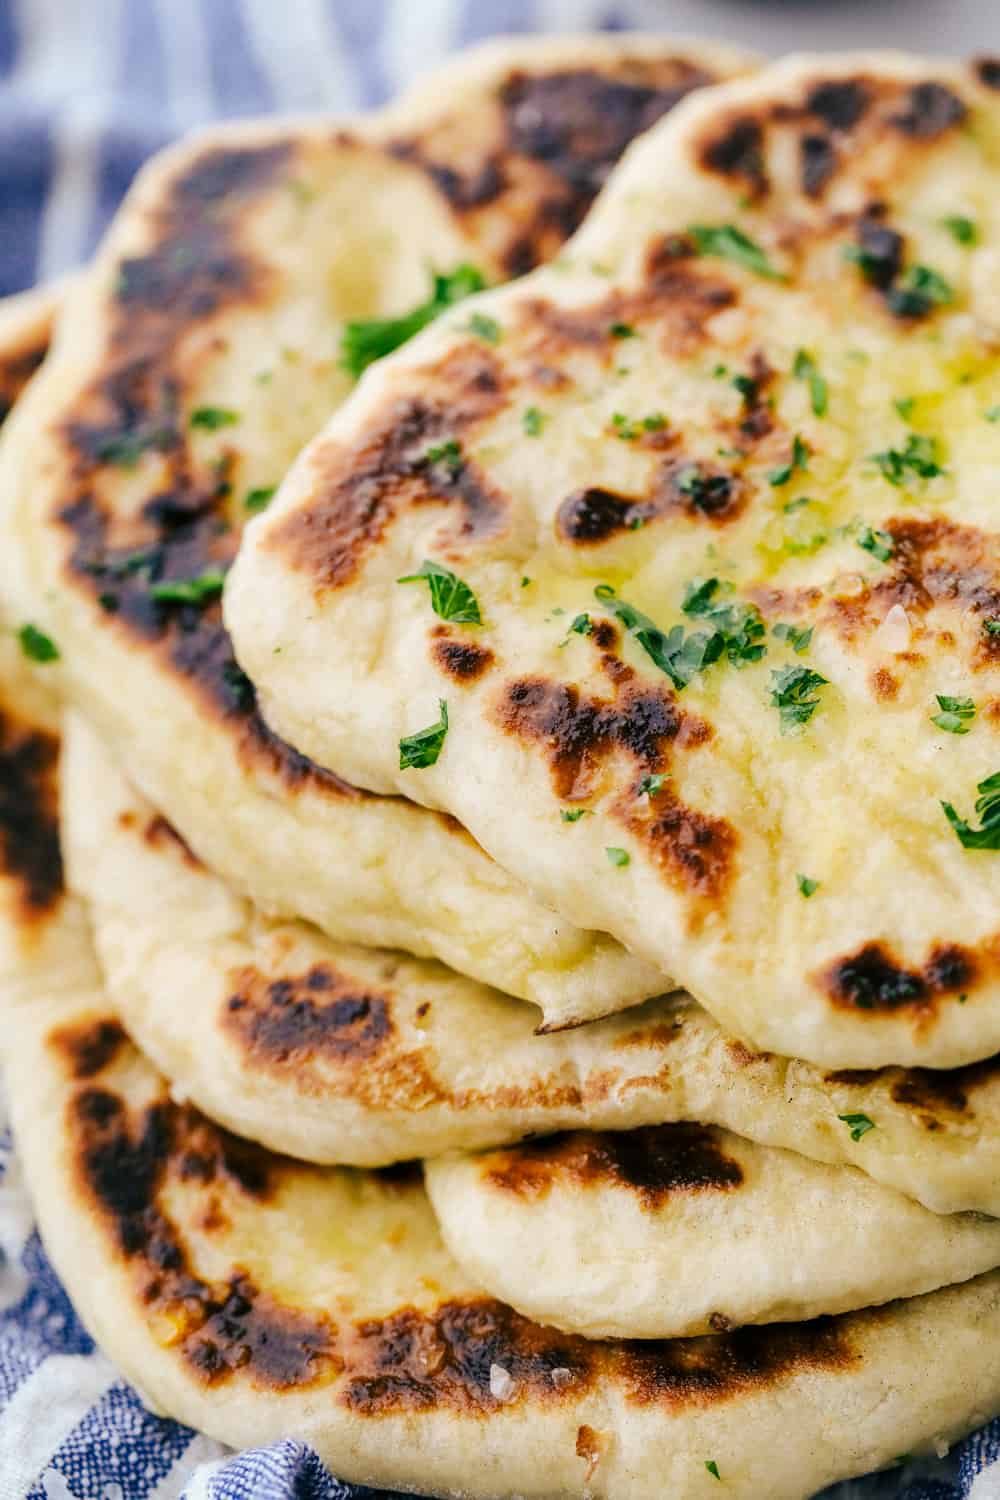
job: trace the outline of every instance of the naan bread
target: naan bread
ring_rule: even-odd
[[[64,757],[63,830],[69,885],[87,903],[109,996],[130,1033],[182,1096],[235,1132],[301,1159],[375,1166],[448,1151],[506,1144],[532,1134],[587,1127],[619,1129],[678,1121],[715,1123],[766,1146],[788,1147],[816,1160],[856,1167],[941,1213],[973,1209],[1000,1216],[1000,1067],[993,1061],[950,1073],[893,1069],[878,1073],[828,1074],[807,1063],[756,1053],[725,1035],[706,1012],[684,995],[667,996],[582,1028],[537,1036],[532,1008],[425,960],[336,944],[306,924],[268,920],[199,863],[162,817],[131,789],[87,725],[71,717]],[[845,1117],[873,1122],[857,1139]]]
[[[972,1277],[1000,1263],[1000,1221],[972,1215],[939,1216],[850,1168],[823,1165],[791,1151],[762,1147],[714,1127],[675,1123],[616,1133],[572,1132],[481,1155],[453,1154],[425,1163],[425,1182],[446,1243],[460,1265],[479,1284],[529,1317],[587,1337],[665,1338],[838,1313],[915,1295]]]
[[[47,1250],[83,1318],[103,1348],[159,1409],[238,1447],[294,1436],[310,1443],[336,1474],[357,1482],[447,1496],[633,1497],[637,1500],[711,1500],[720,1480],[740,1500],[802,1500],[826,1484],[963,1433],[1000,1407],[1000,1274],[872,1312],[683,1341],[595,1343],[529,1322],[467,1280],[443,1246],[419,1178],[307,1167],[251,1147],[170,1098],[166,1085],[130,1045],[98,994],[21,1009],[10,1076],[16,1130]]]
[[[965,1064],[1000,1049],[1000,570],[995,489],[1000,460],[1000,64],[948,68],[901,55],[796,58],[689,100],[633,148],[580,233],[555,265],[450,317],[372,373],[295,466],[273,507],[251,527],[227,586],[226,619],[269,723],[314,759],[382,793],[396,791],[455,814],[492,855],[580,925],[606,930],[695,993],[729,1031],[758,1045],[834,1067]],[[473,593],[484,624],[445,624],[432,611],[428,587],[399,583],[427,560],[453,571]],[[437,724],[436,763],[401,770],[400,740]],[[496,325],[493,345],[470,336],[470,317]]]
[[[51,681],[54,663],[33,664],[10,621],[0,619],[0,1008],[34,994],[41,975],[52,988],[70,988],[81,978],[91,982],[97,972],[85,944],[86,923],[81,907],[65,895],[59,835],[60,708]],[[45,357],[62,290],[58,284],[0,300],[0,424],[5,419]]]
[[[67,283],[43,286],[30,291],[0,299],[0,423],[4,422],[30,379],[39,368],[48,350],[54,324]]]
[[[216,598],[243,524],[352,385],[338,355],[347,322],[404,314],[428,299],[431,266],[447,272],[472,261],[492,281],[552,250],[579,219],[624,142],[696,85],[747,65],[737,53],[620,39],[491,48],[482,58],[427,84],[413,103],[339,130],[329,120],[220,126],[163,154],[143,171],[96,260],[68,300],[51,357],[3,444],[6,525],[12,544],[5,588],[22,612],[39,608],[63,655],[65,691],[97,723],[134,778],[206,861],[275,914],[305,916],[339,938],[430,954],[541,1005],[548,1024],[567,1024],[644,998],[663,986],[661,970],[551,914],[454,823],[398,799],[368,798],[291,750],[271,733],[255,709],[254,691],[233,660]]]

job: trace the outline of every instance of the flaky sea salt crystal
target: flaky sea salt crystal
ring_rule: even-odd
[[[558,1389],[563,1389],[573,1382],[573,1372],[567,1367],[554,1367],[550,1373],[550,1378],[553,1384]]]
[[[496,1400],[503,1402],[510,1400],[514,1394],[515,1383],[509,1372],[503,1367],[493,1362],[490,1367],[489,1378],[490,1392]]]
[[[897,653],[907,650],[911,643],[911,627],[909,618],[905,609],[901,604],[895,602],[889,610],[877,630],[876,639],[879,646],[888,652]]]

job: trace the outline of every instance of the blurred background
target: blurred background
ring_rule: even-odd
[[[214,118],[287,110],[350,112],[377,104],[454,49],[504,31],[556,31],[636,27],[724,38],[775,53],[795,48],[903,47],[935,53],[1000,52],[1000,0],[613,0],[0,0],[0,294],[17,290],[73,267],[88,255],[142,159],[174,136]]]

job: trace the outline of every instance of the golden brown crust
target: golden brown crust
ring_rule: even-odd
[[[58,827],[58,777],[59,743],[57,737],[21,719],[6,706],[0,710],[0,857],[3,873],[17,893],[18,916],[27,926],[52,912],[63,894],[63,870]]]
[[[520,275],[556,253],[566,238],[577,228],[620,155],[635,136],[649,128],[693,89],[716,81],[709,69],[682,58],[626,56],[578,67],[512,68],[498,83],[489,106],[490,117],[471,150],[465,141],[460,117],[445,118],[432,130],[398,137],[388,147],[393,154],[420,167],[474,235],[497,239],[499,259],[510,276]]]
[[[491,1153],[484,1175],[489,1188],[521,1197],[536,1198],[546,1195],[556,1184],[593,1189],[608,1185],[624,1187],[634,1192],[645,1209],[657,1209],[675,1195],[710,1191],[723,1192],[739,1187],[745,1178],[741,1166],[724,1151],[719,1132],[711,1127],[689,1124],[670,1124],[616,1132],[569,1132],[526,1143],[508,1151]]]

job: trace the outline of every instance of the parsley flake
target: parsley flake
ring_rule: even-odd
[[[651,797],[657,795],[669,779],[668,775],[661,773],[656,773],[643,776],[637,789],[637,795]]]
[[[594,629],[590,617],[587,613],[581,613],[576,616],[569,627],[570,632],[581,635],[590,635]]]
[[[916,401],[916,397],[898,398],[894,400],[893,405],[900,417],[905,421],[909,421],[912,416]]]
[[[856,540],[859,546],[883,562],[887,562],[893,555],[895,547],[894,539],[891,533],[865,525],[859,533]]]
[[[247,494],[244,500],[244,507],[248,512],[255,513],[266,508],[276,492],[277,486],[273,485],[251,489]]]
[[[668,676],[677,690],[683,689],[694,676],[721,656],[725,647],[724,639],[719,632],[686,634],[683,626],[677,624],[668,632],[662,631],[648,616],[618,597],[612,586],[601,584],[595,590],[595,596],[621,621],[658,668]]]
[[[716,1460],[705,1460],[705,1469],[717,1480],[721,1481],[721,1475]]]
[[[616,847],[608,847],[604,850],[610,864],[615,867],[622,868],[626,866],[630,863],[630,855],[626,850]]]
[[[235,708],[242,712],[249,712],[255,707],[256,695],[252,681],[233,659],[223,664],[222,673],[223,683]]]
[[[571,824],[578,821],[590,813],[590,809],[580,808],[575,808],[567,809],[560,809],[560,815],[563,822]]]
[[[531,406],[522,413],[522,427],[525,434],[530,437],[541,436],[546,420],[545,414],[536,406]]]
[[[1000,850],[1000,771],[978,783],[975,810],[981,821],[981,827],[975,830],[957,814],[951,803],[942,802],[942,808],[963,847],[970,850]]]
[[[205,406],[194,409],[190,417],[190,427],[213,431],[235,424],[239,421],[238,413],[230,409],[211,406]]]
[[[728,502],[732,488],[732,481],[727,474],[704,472],[696,462],[684,465],[678,472],[675,481],[678,491],[689,498],[696,509],[709,514],[715,513]]]
[[[730,662],[739,667],[748,662],[760,660],[766,653],[764,624],[755,606],[737,603],[721,604],[717,597],[722,587],[717,577],[704,580],[694,579],[687,587],[682,605],[683,612],[691,616],[704,619],[721,639],[720,655],[724,653]]]
[[[472,264],[462,264],[449,273],[434,273],[431,294],[427,301],[400,317],[349,322],[345,327],[340,343],[340,364],[353,378],[358,378],[369,365],[399,348],[432,322],[445,310],[467,297],[484,289],[486,284],[482,273]]]
[[[803,654],[808,648],[811,642],[813,634],[813,627],[807,627],[799,628],[790,623],[778,622],[772,628],[772,634],[779,640],[787,641],[796,654]]]
[[[805,899],[809,899],[820,886],[820,882],[801,873],[796,873],[796,879],[797,885],[800,893]]]
[[[473,313],[470,317],[467,327],[468,331],[487,342],[494,345],[500,343],[502,336],[502,328],[497,320],[481,313]]]
[[[459,441],[452,439],[440,444],[430,446],[423,455],[423,462],[430,466],[441,463],[447,467],[453,477],[458,474],[463,466],[464,460],[461,445]]]
[[[985,411],[984,416],[987,421],[994,424],[1000,421],[1000,405],[995,405]]]
[[[401,738],[399,742],[399,769],[411,768],[420,769],[432,766],[437,762],[447,734],[449,725],[447,704],[445,700],[439,699],[440,718],[436,723],[409,736]]]
[[[935,694],[941,712],[931,716],[931,722],[941,729],[952,734],[963,735],[967,734],[971,727],[971,722],[976,716],[976,705],[970,697],[952,697],[945,695]]]
[[[987,619],[984,623],[984,627],[985,633],[991,636],[996,636],[1000,635],[1000,617]]]
[[[621,340],[633,338],[637,336],[637,330],[630,324],[622,322],[611,323],[608,331],[613,338]]]
[[[820,704],[819,698],[814,695],[817,689],[827,684],[828,680],[818,673],[803,666],[790,666],[771,672],[771,693],[772,704],[779,709],[781,734],[797,733],[811,718]]]
[[[978,239],[978,231],[975,221],[963,215],[951,215],[943,217],[940,224],[950,233],[957,243],[968,246],[975,245]]]
[[[153,449],[165,449],[173,442],[173,432],[168,428],[154,428],[139,432],[127,432],[104,436],[97,441],[94,451],[97,461],[129,469],[135,468],[144,452]]]
[[[886,302],[891,312],[900,317],[923,317],[935,306],[949,305],[954,299],[954,291],[948,282],[936,271],[923,265],[912,265],[905,270],[886,295]]]
[[[938,460],[938,447],[935,439],[926,435],[910,432],[903,450],[892,448],[870,455],[884,478],[890,483],[898,487],[903,485],[910,474],[920,478],[932,478],[944,472]]]
[[[190,579],[172,579],[153,584],[150,589],[150,595],[157,603],[187,605],[201,607],[220,597],[224,584],[224,574],[216,569],[211,569]]]
[[[726,259],[764,278],[779,281],[788,281],[788,276],[773,266],[760,246],[734,224],[716,225],[689,225],[687,232],[694,244],[698,254]]]
[[[875,1128],[875,1123],[870,1117],[863,1113],[849,1113],[840,1115],[837,1118],[848,1126],[851,1140],[855,1142],[860,1141],[865,1134]]]
[[[800,349],[796,354],[793,366],[793,376],[808,383],[812,412],[818,417],[825,416],[828,408],[828,387],[813,358],[806,350]]]
[[[431,560],[425,559],[416,573],[400,577],[396,581],[401,584],[424,581],[428,582],[432,609],[439,618],[456,623],[481,624],[482,620],[478,602],[471,588],[454,573]]]
[[[797,470],[807,471],[808,467],[809,449],[800,435],[796,434],[793,439],[791,458],[784,464],[768,473],[768,481],[772,487],[781,487],[789,482]]]
[[[60,659],[60,652],[52,639],[32,623],[25,623],[18,632],[18,637],[23,654],[29,659],[39,664],[45,664]]]

